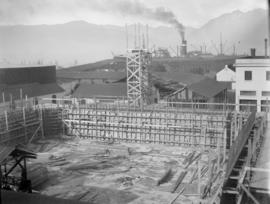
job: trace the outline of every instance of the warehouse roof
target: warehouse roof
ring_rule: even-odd
[[[230,87],[230,83],[226,82],[219,82],[214,79],[210,78],[207,78],[197,83],[191,84],[193,85],[188,86],[188,90],[189,89],[198,94],[205,97],[210,98],[217,95],[218,94],[222,91]]]
[[[55,83],[43,84],[36,83],[32,83],[32,84],[11,85],[0,85],[0,92],[1,94],[4,93],[5,99],[5,101],[9,101],[10,99],[10,95],[12,95],[12,99],[15,100],[16,100],[20,99],[21,91],[19,90],[22,90],[22,94],[24,98],[27,94],[27,97],[34,97],[46,95],[63,92],[65,90],[59,86],[59,85]],[[3,102],[3,97],[0,97],[0,102]]]
[[[48,65],[34,64],[14,64],[4,63],[0,62],[0,69],[4,69],[19,68],[30,68],[45,67],[56,67],[56,65],[52,65],[52,64],[50,65],[46,64]]]
[[[80,71],[82,72],[66,71],[60,71],[56,73],[57,77],[57,78],[68,79],[101,79],[116,80],[120,80],[126,77],[126,72],[122,72],[106,71],[94,71],[86,72]]]
[[[111,96],[118,97],[123,96],[127,96],[127,84],[125,83],[119,83],[101,84],[89,84],[83,83],[77,88],[73,94],[73,97],[84,98],[91,98],[95,96],[104,96],[108,97]]]
[[[161,80],[169,82],[169,81],[173,82],[177,82],[184,85],[190,85],[194,83],[196,83],[204,79],[205,77],[201,75],[195,74],[188,72],[178,71],[180,72],[153,72],[153,76]]]

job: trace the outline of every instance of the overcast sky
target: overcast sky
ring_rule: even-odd
[[[152,25],[163,25],[167,23],[163,21],[156,15],[156,11],[164,11],[167,16],[173,15],[179,22],[187,26],[199,27],[211,19],[220,15],[231,12],[235,10],[239,10],[245,12],[257,8],[262,8],[267,9],[267,0],[0,0],[0,25],[29,24],[52,24],[63,23],[76,20],[82,20],[96,24],[102,24],[123,25],[126,23],[132,23],[137,22],[148,23]]]

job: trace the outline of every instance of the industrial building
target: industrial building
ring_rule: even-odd
[[[60,71],[62,72],[57,72],[56,76],[59,81],[62,82],[78,81],[81,83],[98,84],[107,83],[111,83],[116,82],[122,80],[126,78],[126,72],[122,72],[116,71],[118,72],[112,71],[92,71],[88,72],[76,71]]]
[[[83,99],[84,100],[86,104],[92,103],[96,100],[100,101],[105,100],[108,104],[110,100],[112,103],[120,100],[124,102],[127,98],[127,87],[126,83],[97,84],[91,84],[83,83],[78,86],[78,87],[74,92],[72,95],[73,98],[79,99],[82,104]]]
[[[40,66],[42,65],[34,66],[19,66],[5,65],[1,65],[0,72],[0,89],[1,95],[0,99],[1,103],[5,105],[7,101],[15,106],[23,99],[27,98],[28,102],[32,102],[34,98],[37,104],[38,102],[37,97],[52,97],[52,95],[56,95],[60,96],[64,90],[57,84],[56,79],[56,66]]]

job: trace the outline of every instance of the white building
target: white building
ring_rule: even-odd
[[[217,81],[226,82],[235,82],[236,77],[236,73],[226,65],[225,66],[223,69],[216,73],[216,79]]]
[[[231,84],[231,90],[235,90],[235,85],[236,77],[235,68],[234,70],[228,67],[228,65],[225,65],[225,67],[223,69],[216,73],[216,80],[220,82],[230,82]]]
[[[262,57],[251,57],[247,58],[237,59],[234,65],[236,68],[236,81],[235,85],[236,93],[236,104],[253,104],[252,109],[258,111],[265,110],[265,107],[261,106],[262,105],[270,104],[270,59]],[[240,108],[245,108],[245,106],[240,105]],[[239,106],[237,108],[239,111]]]

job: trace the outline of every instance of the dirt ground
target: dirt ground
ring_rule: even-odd
[[[189,163],[187,159],[193,154],[193,156],[199,155],[201,151],[186,147],[159,145],[161,144],[115,143],[105,143],[101,141],[95,141],[84,139],[63,139],[61,140],[41,140],[30,146],[34,151],[38,153],[38,158],[29,163],[30,169],[44,169],[41,182],[34,187],[43,194],[62,198],[79,200],[95,204],[122,204],[126,203],[137,204],[159,204],[170,203],[180,194],[174,203],[195,203],[199,201],[198,190],[198,178],[197,174],[198,166],[197,161]],[[200,157],[201,177],[200,182],[202,192],[208,180],[208,164],[209,153],[203,152]],[[177,187],[176,182],[181,174],[187,171],[180,185]],[[168,175],[163,181],[159,180],[169,171]],[[177,190],[172,193],[173,189]]]

